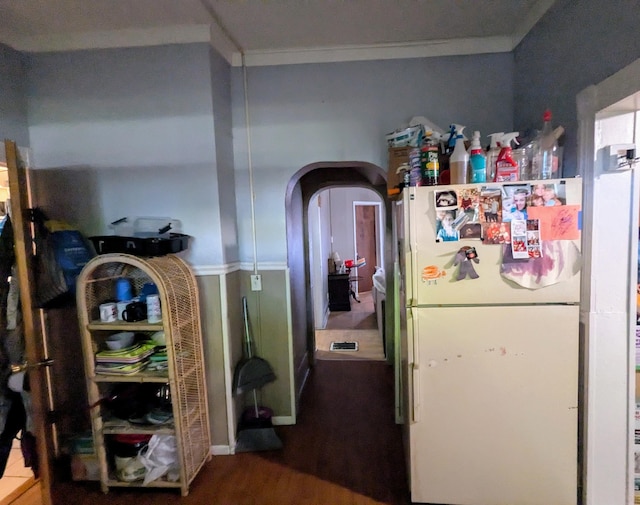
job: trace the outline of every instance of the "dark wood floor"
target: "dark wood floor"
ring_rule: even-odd
[[[59,487],[55,504],[138,505],[160,504],[285,505],[407,505],[409,501],[400,427],[394,423],[393,369],[384,362],[318,361],[301,401],[301,410],[297,425],[276,427],[276,431],[285,448],[277,451],[249,452],[231,456],[216,456],[208,463],[192,483],[190,494],[183,498],[174,490],[129,490],[113,489],[104,496],[96,483],[68,483]]]

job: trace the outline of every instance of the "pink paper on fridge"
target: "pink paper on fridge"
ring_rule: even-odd
[[[538,219],[540,222],[540,240],[544,241],[565,240],[580,240],[579,215],[581,209],[581,205],[565,205],[563,206],[541,207],[528,207],[527,211],[529,219]]]

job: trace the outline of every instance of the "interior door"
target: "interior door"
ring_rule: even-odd
[[[77,313],[74,305],[44,310],[35,305],[35,281],[33,265],[34,245],[30,208],[42,207],[33,196],[33,187],[37,170],[30,170],[14,142],[6,140],[5,145],[11,206],[11,216],[14,232],[14,245],[19,282],[24,334],[30,387],[32,392],[34,431],[36,438],[39,463],[39,483],[41,487],[43,505],[54,504],[54,484],[61,468],[60,459],[60,441],[72,434],[89,428],[86,394]]]
[[[356,204],[355,209],[355,246],[358,256],[366,259],[366,265],[357,269],[358,292],[367,292],[372,290],[373,284],[372,277],[375,272],[375,267],[377,259],[376,249],[377,239],[377,227],[376,222],[377,212],[377,206],[373,205],[362,205]]]

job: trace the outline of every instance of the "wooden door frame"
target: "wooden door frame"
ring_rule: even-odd
[[[11,211],[19,286],[26,359],[28,363],[34,364],[44,360],[46,356],[42,355],[43,350],[38,343],[42,338],[42,311],[33,304],[32,294],[34,290],[35,282],[34,273],[31,267],[32,243],[31,223],[26,217],[31,206],[27,173],[28,166],[20,166],[20,157],[17,145],[12,141],[6,139],[4,143],[10,185]],[[36,439],[42,501],[43,505],[52,504],[51,490],[53,473],[50,457],[52,453],[52,437],[47,418],[49,410],[49,399],[46,368],[33,368],[29,377],[32,395],[34,434]]]
[[[382,202],[368,201],[361,201],[357,200],[352,203],[353,234],[354,252],[353,257],[356,262],[358,249],[357,242],[356,206],[376,206],[375,213],[376,233],[375,242],[376,256],[374,264],[379,266],[383,264],[384,259],[383,254],[383,248],[380,241],[384,239],[380,232],[382,229],[382,214],[381,210],[382,206]],[[358,295],[359,291],[357,278],[354,282],[354,290]]]

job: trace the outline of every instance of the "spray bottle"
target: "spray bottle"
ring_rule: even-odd
[[[511,141],[517,143],[516,139],[520,132],[511,132],[503,135],[503,136],[500,142],[501,146],[501,149],[496,162],[496,169],[495,182],[514,182],[519,180],[519,164],[513,159],[512,154]]]
[[[450,184],[467,184],[467,169],[469,162],[469,155],[465,147],[463,132],[465,126],[460,125],[456,125],[456,137],[455,146],[451,154],[449,163],[450,167]]]
[[[441,135],[436,132],[432,131],[428,133],[425,145],[420,149],[420,161],[423,177],[423,181],[424,185],[429,186],[438,185],[439,183],[440,170],[439,159],[439,146]]]
[[[486,182],[487,179],[486,156],[480,143],[480,131],[474,131],[470,148],[470,156],[469,160],[471,169],[471,183],[479,183]]]
[[[501,149],[499,143],[501,139],[504,135],[504,132],[497,132],[489,135],[490,141],[490,146],[486,154],[487,157],[486,162],[486,166],[487,172],[486,177],[488,181],[495,181],[495,171],[497,159]]]

